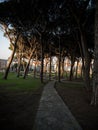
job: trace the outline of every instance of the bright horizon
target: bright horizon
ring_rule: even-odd
[[[8,59],[9,56],[10,58],[11,52],[9,49],[10,44],[9,40],[5,37],[4,38],[3,33],[0,29],[0,59]]]
[[[6,37],[3,36],[3,33],[0,29],[0,46],[1,44],[0,49],[0,59],[6,59],[7,60],[9,56],[10,58],[11,52],[9,49],[10,42],[9,41]],[[6,0],[0,0],[0,4],[1,3],[5,1],[8,1]]]
[[[0,0],[0,4],[1,3],[5,1],[9,1],[7,0]]]

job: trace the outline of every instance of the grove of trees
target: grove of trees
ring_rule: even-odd
[[[41,82],[43,82],[44,60],[47,57],[50,63],[49,75],[49,79],[51,79],[51,57],[55,55],[58,59],[58,81],[60,82],[62,76],[64,71],[64,61],[65,57],[69,57],[71,61],[70,80],[72,80],[73,74],[73,67],[76,60],[78,65],[79,58],[83,59],[82,60],[83,79],[86,90],[88,93],[92,90],[91,104],[96,106],[96,102],[98,81],[98,44],[98,2],[93,0],[45,0],[47,1],[41,0],[11,0],[0,3],[0,23],[5,32],[5,36],[9,38],[10,42],[10,46],[12,50],[12,54],[3,79],[7,79],[8,74],[10,66],[15,54],[16,54],[18,61],[18,66],[17,77],[19,77],[21,61],[23,57],[24,58],[28,59],[28,63],[26,65],[23,77],[25,79],[31,59],[41,60],[41,69],[40,74]],[[92,78],[90,74],[91,61],[94,60],[93,69],[93,74]],[[77,72],[76,75],[77,78]]]

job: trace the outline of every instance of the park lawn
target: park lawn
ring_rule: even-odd
[[[59,86],[63,87],[67,87],[74,88],[72,87],[76,88],[83,87],[83,82],[81,81],[82,82],[69,81],[64,81],[66,82],[58,83],[57,82],[57,86],[61,85]]]
[[[18,91],[34,91],[41,87],[42,86],[44,85],[42,84],[41,83],[39,79],[35,79],[29,76],[25,79],[21,78],[23,77],[17,78],[15,73],[11,73],[8,75],[8,79],[6,80],[2,79],[2,74],[0,74],[0,86],[2,89],[2,91],[15,91],[13,92]]]
[[[66,81],[62,83],[56,83],[56,86],[55,87],[58,93],[61,97],[72,113],[83,129],[84,130],[98,130],[98,122],[97,124],[98,118],[98,103],[96,107],[90,105],[90,98],[89,100],[88,95],[84,87],[83,83],[78,81],[79,82],[70,81]]]
[[[17,78],[15,73],[10,73],[7,80],[2,79],[2,74],[0,74],[0,121],[1,125],[0,126],[0,130],[32,130],[33,126],[40,100],[43,89],[44,84],[41,84],[40,80],[39,79],[35,79],[29,76],[28,75],[26,79],[21,78],[23,77]]]

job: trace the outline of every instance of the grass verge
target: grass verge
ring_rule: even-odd
[[[90,101],[88,100],[88,96],[82,83],[83,82],[71,82],[67,81],[64,83],[57,83],[56,85],[56,89],[58,93],[61,97],[72,113],[83,129],[84,130],[98,130],[98,122],[97,124],[98,118],[98,105],[95,107],[90,105]]]
[[[15,73],[10,73],[7,80],[3,80],[2,78],[2,74],[0,74],[0,124],[1,122],[0,129],[3,130],[32,130],[34,122],[34,121],[37,111],[39,104],[39,103],[43,89],[43,85],[44,87],[43,83],[42,85],[39,79],[35,79],[31,77],[28,76],[26,79],[22,79],[22,77],[18,78],[17,78]]]
[[[44,85],[42,84],[41,83],[39,79],[35,79],[31,77],[28,76],[26,79],[24,79],[21,77],[22,78],[17,78],[15,73],[10,73],[7,80],[2,79],[2,74],[0,74],[0,88],[1,86],[2,90],[7,91],[15,91],[13,92],[18,91],[32,91],[36,90],[42,86]]]

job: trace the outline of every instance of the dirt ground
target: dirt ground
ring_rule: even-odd
[[[40,99],[43,88],[41,88],[36,91],[32,92],[18,92],[12,93],[14,92],[10,92],[4,93],[6,92],[0,92],[0,130],[32,130],[36,113],[39,103],[39,99]]]
[[[84,88],[82,87],[76,87],[74,88],[70,87],[66,87],[58,85],[56,85],[56,89],[58,93],[62,98],[63,100],[69,108],[74,116],[75,116],[76,120],[78,121],[80,125],[83,129],[84,130],[98,130],[98,105],[95,107],[90,105],[90,103],[88,99],[87,94]]]

